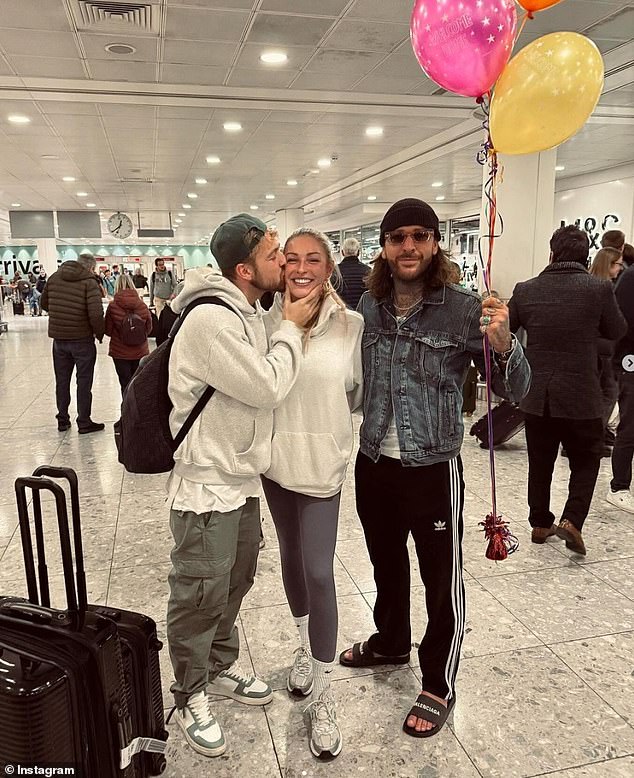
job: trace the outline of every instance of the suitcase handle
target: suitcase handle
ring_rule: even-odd
[[[44,465],[34,469],[33,476],[44,476],[48,478],[63,479],[67,481],[70,487],[71,507],[71,518],[72,522],[75,557],[76,579],[79,611],[83,613],[87,607],[87,588],[85,571],[81,528],[78,478],[76,473],[72,468],[48,465]]]
[[[61,486],[49,479],[43,477],[31,476],[16,479],[15,488],[26,573],[29,598],[33,604],[39,604],[39,599],[36,581],[26,490],[31,489],[34,495],[34,505],[37,516],[35,521],[38,548],[43,554],[44,548],[41,514],[40,491],[50,491],[55,498],[59,530],[60,544],[67,602],[68,614],[81,621],[77,601],[66,504],[66,496]],[[41,576],[45,571],[45,562],[40,567]]]
[[[67,623],[69,620],[69,615],[62,611],[56,611],[37,605],[30,603],[15,601],[11,602],[3,602],[0,607],[4,612],[8,612],[12,615],[29,621],[49,624],[54,621]]]

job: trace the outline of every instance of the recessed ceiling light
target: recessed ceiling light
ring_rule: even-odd
[[[78,197],[87,197],[89,193],[81,191],[79,192],[77,192],[76,195]]]
[[[182,204],[182,208],[185,209],[190,209],[193,207],[189,204]]]
[[[565,170],[565,166],[563,165],[556,165],[555,167],[555,171],[561,172],[561,171]]]
[[[201,177],[199,177],[195,179],[195,183],[199,185],[204,185],[208,183],[206,178]]]
[[[136,47],[127,44],[117,43],[113,43],[105,46],[105,50],[111,53],[118,55],[127,55],[132,54],[136,52]]]
[[[64,176],[62,180],[65,182],[75,182],[76,180],[76,178],[71,176]]]
[[[96,205],[95,203],[94,203],[86,203],[86,207],[92,208],[97,206]]]
[[[43,159],[50,160],[58,160],[59,158],[60,157],[56,155],[44,154],[45,155],[41,155],[42,160]]]
[[[431,186],[434,188],[438,188],[443,186],[443,182],[441,181],[436,181],[431,184]]]
[[[318,169],[310,169],[309,173],[310,172],[312,174],[319,174],[320,172],[320,170]]]
[[[238,122],[225,122],[222,127],[228,132],[238,132],[242,130],[242,125]]]
[[[186,213],[180,212],[178,214],[179,217],[184,217]]]
[[[266,194],[265,197],[265,199],[269,200],[273,200],[275,199],[275,195],[273,194]]]
[[[287,185],[293,187],[298,185],[298,183],[297,181],[293,179],[290,179],[286,181]]]
[[[251,206],[250,204],[250,209],[255,211],[259,209],[259,206],[254,204],[252,204]]]
[[[382,127],[378,126],[371,126],[366,129],[365,134],[369,137],[378,137],[382,136],[384,131]]]
[[[193,192],[190,192],[186,194],[189,199],[197,199],[199,195]]]
[[[326,158],[321,158],[317,163],[320,168],[327,168],[331,166],[331,160]]]
[[[373,195],[371,195],[367,197],[368,202],[369,201],[375,201],[377,200],[377,196]]]
[[[16,207],[21,207],[21,203],[11,203],[11,207],[18,208]]]
[[[178,224],[182,223],[182,219],[175,219],[175,223]]]
[[[24,115],[12,114],[7,117],[9,122],[16,124],[27,124],[31,122],[30,118]]]
[[[286,63],[288,61],[288,57],[286,53],[282,51],[278,50],[273,50],[264,52],[260,55],[260,59],[263,63],[273,65],[278,65]]]
[[[440,195],[435,198],[436,201],[443,201],[445,200],[445,196],[444,195]]]
[[[207,159],[206,160],[207,164],[212,165],[218,164],[221,162],[220,158],[216,155],[210,155],[205,158]]]

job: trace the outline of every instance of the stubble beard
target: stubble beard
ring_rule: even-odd
[[[425,273],[431,263],[432,257],[426,262],[424,257],[419,254],[413,254],[411,255],[400,255],[391,262],[388,261],[393,279],[397,280],[401,285],[416,287],[421,285]],[[402,273],[399,263],[400,260],[410,260],[418,262],[418,266],[414,272],[409,269]]]
[[[279,278],[276,282],[274,279],[266,280],[256,267],[254,269],[253,284],[261,293],[272,292],[283,292],[285,288],[284,276],[281,270]]]

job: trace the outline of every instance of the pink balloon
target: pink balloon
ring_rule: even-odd
[[[478,97],[488,92],[498,78],[510,58],[514,44],[517,20],[515,0],[417,0],[412,13],[410,29],[413,48],[419,63],[428,77],[447,90],[466,96]]]

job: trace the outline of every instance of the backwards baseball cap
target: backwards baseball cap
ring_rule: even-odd
[[[267,226],[263,221],[246,213],[240,213],[221,224],[215,231],[210,241],[210,249],[222,270],[229,269],[234,267],[247,259],[267,231]]]
[[[385,246],[385,234],[401,227],[408,226],[418,226],[433,229],[435,238],[438,242],[441,239],[438,216],[430,205],[418,199],[412,198],[407,198],[398,201],[391,206],[386,213],[380,225],[380,245]]]

